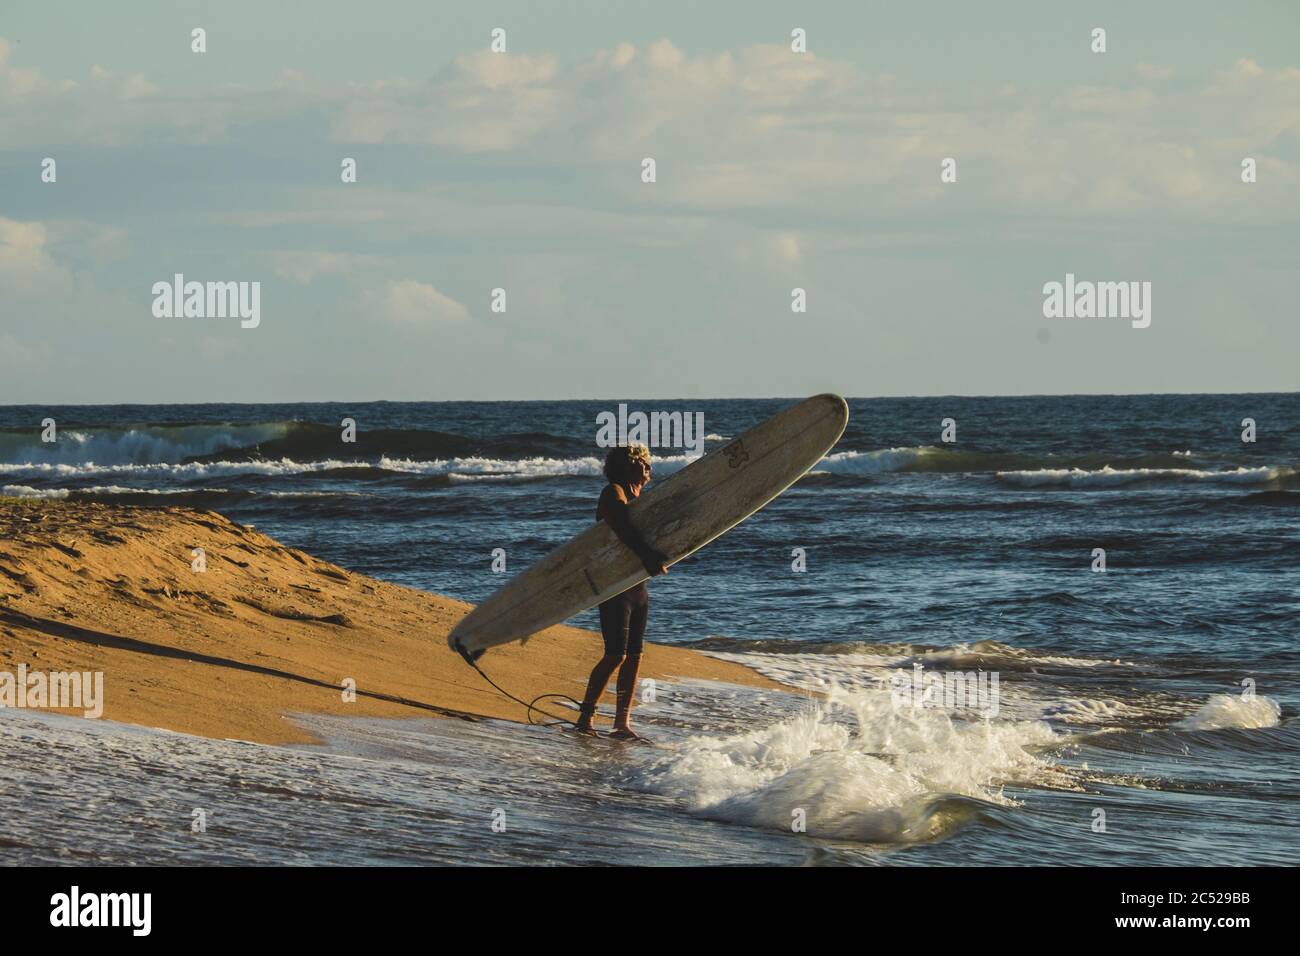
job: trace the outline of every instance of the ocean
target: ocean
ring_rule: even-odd
[[[636,716],[658,747],[623,746],[499,722],[302,718],[326,743],[279,748],[19,711],[0,711],[0,862],[397,863],[1256,865],[1295,864],[1300,856],[1300,648],[1300,394],[850,399],[850,423],[839,445],[811,473],[758,514],[652,582],[648,638],[735,659],[803,690],[792,695],[692,682],[661,686]],[[582,401],[224,405],[12,406],[0,408],[0,493],[212,509],[335,563],[390,581],[474,602],[591,523],[601,485],[596,416],[618,408],[703,414],[708,451],[795,400],[622,400]],[[652,448],[658,477],[687,464],[682,448]],[[212,810],[205,834],[191,832],[192,808]],[[42,420],[54,419],[59,441],[41,442]],[[341,441],[343,419],[356,421],[356,442]],[[505,549],[506,574],[493,571],[493,549]],[[571,622],[598,630],[594,610]]]

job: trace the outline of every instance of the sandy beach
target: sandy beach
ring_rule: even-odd
[[[333,565],[210,511],[0,498],[0,670],[14,673],[24,663],[30,672],[98,671],[104,674],[103,718],[205,736],[268,743],[314,742],[314,736],[291,720],[295,713],[320,713],[362,716],[526,719],[525,708],[499,695],[445,645],[445,636],[471,605],[442,596],[390,584]],[[523,700],[551,691],[580,697],[587,674],[602,650],[599,634],[558,625],[519,645],[490,652],[480,663],[494,680]],[[695,678],[762,687],[780,686],[742,666],[679,648],[648,645],[641,676],[656,679]],[[355,701],[344,700],[347,679],[355,680]],[[194,570],[195,549],[202,549],[204,570]]]

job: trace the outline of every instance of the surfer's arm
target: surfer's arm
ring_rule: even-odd
[[[608,488],[602,494],[600,511],[602,519],[609,525],[619,539],[633,551],[652,575],[663,573],[667,563],[667,557],[650,546],[631,523],[628,517],[629,504],[621,494]]]

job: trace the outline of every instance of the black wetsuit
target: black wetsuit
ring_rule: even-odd
[[[641,655],[648,614],[648,588],[645,581],[599,604],[599,614],[606,655],[620,657],[637,657]],[[598,510],[597,521],[603,520]]]

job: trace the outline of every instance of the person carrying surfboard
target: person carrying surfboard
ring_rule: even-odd
[[[593,719],[596,707],[614,670],[618,668],[614,729],[609,736],[621,740],[644,740],[630,727],[630,720],[648,613],[648,587],[643,582],[598,605],[605,653],[592,670],[576,727],[579,732],[594,735]],[[651,473],[650,451],[644,445],[634,445],[612,447],[606,455],[603,470],[608,483],[600,494],[596,513],[597,521],[605,521],[621,541],[633,551],[652,576],[668,573],[667,557],[650,546],[628,520],[628,507],[649,481]]]

